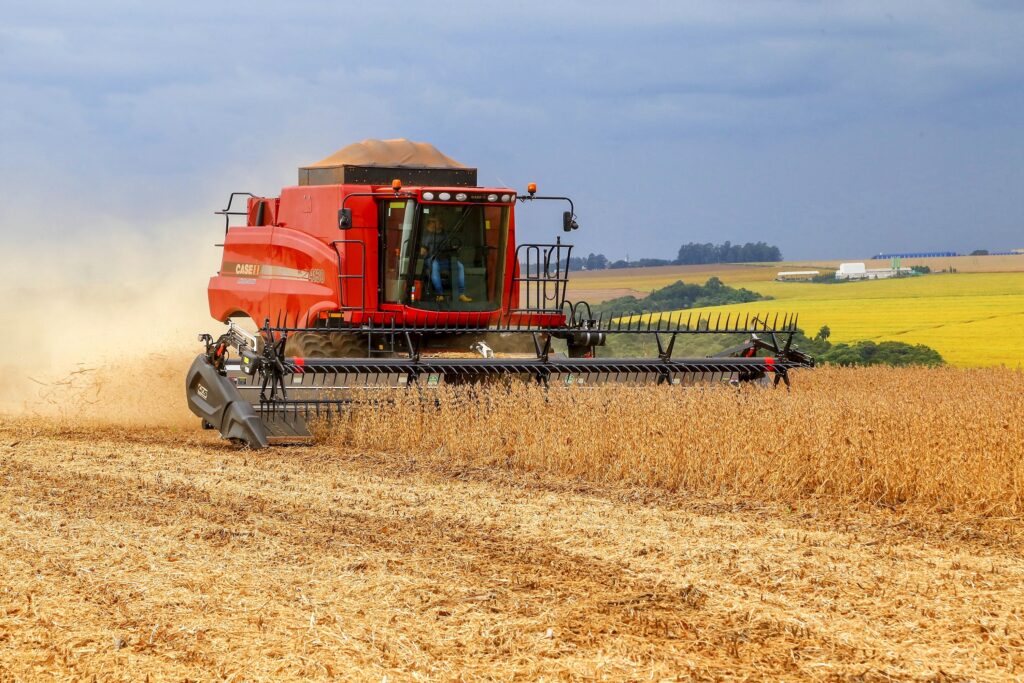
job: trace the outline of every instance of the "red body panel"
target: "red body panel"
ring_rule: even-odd
[[[378,299],[379,255],[379,197],[351,197],[344,205],[352,210],[352,229],[338,230],[338,212],[346,195],[361,193],[387,194],[392,188],[362,185],[321,185],[285,187],[279,198],[254,198],[249,200],[246,226],[231,227],[226,234],[221,271],[209,281],[210,314],[219,321],[245,316],[261,326],[268,318],[271,323],[310,327],[321,314],[341,310],[344,322],[357,324],[369,322],[425,326],[455,325],[482,326],[507,318],[509,310],[518,306],[518,290],[510,286],[518,265],[516,261],[514,199],[511,203],[501,308],[493,311],[433,311],[400,304],[381,304]],[[532,326],[557,327],[565,324],[564,315],[521,315],[516,322]],[[430,188],[434,191],[515,194],[507,188]],[[402,191],[418,194],[423,188],[406,188]]]
[[[264,309],[269,289],[269,279],[259,277],[249,267],[269,261],[268,254],[274,227],[235,227],[228,230],[224,243],[222,264],[219,273],[210,280],[208,294],[211,314],[216,320],[225,321],[231,317],[248,316],[263,323],[258,313]]]

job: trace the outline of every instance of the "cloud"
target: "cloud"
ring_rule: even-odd
[[[873,236],[878,250],[898,241],[930,248],[1004,247],[1016,205],[1005,193],[963,177],[962,168],[980,153],[992,161],[984,177],[1021,179],[1019,165],[998,152],[1020,147],[1019,113],[1024,97],[1024,16],[1007,3],[813,2],[795,0],[774,2],[480,3],[410,6],[295,3],[230,5],[192,2],[157,7],[117,2],[16,7],[0,30],[0,82],[7,103],[0,110],[0,184],[5,206],[0,231],[17,231],[11,219],[32,220],[42,206],[66,217],[61,228],[85,232],[80,216],[105,216],[152,231],[187,208],[214,207],[233,188],[269,193],[295,178],[295,167],[364,137],[404,136],[432,141],[449,154],[480,167],[482,176],[520,185],[530,178],[575,196],[588,219],[578,238],[586,250],[650,255],[692,239],[772,239],[790,256],[832,255],[855,246],[835,235],[840,227]],[[876,195],[900,188],[882,212],[864,211],[859,184],[892,178]],[[960,223],[984,219],[970,234],[937,231],[935,204]],[[669,180],[673,195],[652,201],[649,188]],[[537,225],[528,234],[543,237],[552,227]],[[862,145],[879,148],[879,154],[863,154]],[[663,206],[676,209],[667,224]],[[922,168],[924,158],[940,165]]]

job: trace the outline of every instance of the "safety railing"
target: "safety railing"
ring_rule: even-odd
[[[366,300],[365,283],[366,257],[366,249],[364,240],[346,239],[344,240],[335,240],[331,242],[336,254],[338,274],[339,300],[339,311],[355,311],[364,312]],[[338,246],[340,244],[345,245],[359,245],[359,273],[345,273],[342,262],[342,253]],[[359,305],[346,304],[348,291],[346,285],[348,280],[358,280],[360,284]],[[345,246],[345,258],[347,263],[350,256],[348,246]]]
[[[561,313],[565,302],[568,279],[568,263],[571,255],[572,245],[563,244],[558,237],[555,244],[520,244],[516,250],[516,265],[518,269],[510,283],[509,301],[515,301],[515,295],[518,291],[518,306],[509,311],[516,314]]]
[[[248,211],[231,211],[236,197],[243,197],[254,198],[257,196],[248,192],[234,192],[229,195],[229,200],[226,207],[222,210],[214,212],[217,215],[223,215],[225,219],[225,236],[230,228],[230,216],[248,216]]]

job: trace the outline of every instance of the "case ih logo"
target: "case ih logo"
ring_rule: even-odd
[[[208,398],[208,389],[202,384],[197,384],[197,392],[200,397],[204,400]]]
[[[275,279],[304,280],[314,283],[321,284],[325,282],[325,271],[321,268],[313,268],[305,270],[269,264],[262,264],[225,262],[222,267],[221,274],[227,276],[231,276],[243,278],[264,278]]]

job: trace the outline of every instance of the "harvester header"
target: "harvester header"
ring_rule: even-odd
[[[229,328],[217,338],[203,334],[204,349],[189,371],[186,388],[190,409],[225,437],[257,447],[309,437],[306,421],[311,415],[329,415],[366,396],[366,391],[428,389],[441,385],[515,379],[577,389],[609,383],[692,384],[722,381],[737,385],[771,379],[789,385],[791,369],[813,366],[813,360],[792,347],[796,317],[592,314],[589,304],[566,300],[572,246],[563,242],[523,243],[516,239],[516,207],[536,201],[565,202],[562,227],[567,233],[579,227],[571,198],[540,195],[532,182],[523,193],[508,187],[477,187],[476,172],[426,144],[402,140],[366,140],[299,170],[299,185],[283,189],[277,198],[236,191],[222,212],[227,222],[221,271],[209,281],[210,314]],[[734,346],[710,357],[684,358],[675,353],[676,339],[705,334],[733,335]],[[654,358],[613,358],[601,354],[610,338],[648,334],[658,345]],[[231,218],[244,218],[244,224],[231,225]],[[251,332],[236,323],[248,319]],[[244,211],[234,207],[244,197]]]

